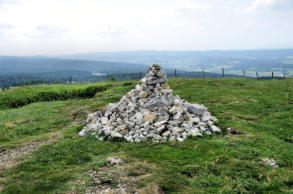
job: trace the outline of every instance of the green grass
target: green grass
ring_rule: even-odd
[[[110,83],[98,83],[94,84],[90,84],[70,85],[61,84],[57,85],[47,85],[29,86],[13,88],[9,90],[0,93],[0,110],[2,109],[15,108],[19,107],[35,102],[52,101],[61,100],[65,100],[75,98],[87,98],[92,97],[98,92],[107,90],[108,88],[112,86]]]
[[[293,144],[287,141],[293,139],[293,79],[281,80],[217,79],[171,79],[169,83],[175,94],[191,102],[204,104],[220,120],[219,124],[222,129],[230,127],[241,131],[245,134],[237,135],[226,134],[202,138],[189,139],[183,143],[168,143],[156,144],[149,142],[139,144],[122,142],[98,142],[93,136],[79,137],[75,134],[83,127],[78,122],[85,119],[87,114],[96,110],[111,102],[117,102],[121,96],[134,87],[134,83],[127,84],[118,82],[113,85],[108,90],[97,93],[94,98],[84,99],[71,99],[66,101],[38,102],[20,108],[0,111],[0,128],[2,139],[1,146],[9,149],[21,142],[44,135],[60,131],[64,137],[57,142],[41,147],[29,157],[23,158],[17,166],[11,169],[0,173],[0,182],[5,185],[4,193],[62,193],[70,191],[74,188],[81,193],[94,185],[89,177],[87,171],[93,169],[103,172],[106,157],[112,155],[121,155],[129,165],[135,161],[142,164],[146,163],[155,168],[134,165],[126,172],[130,176],[136,177],[143,173],[152,173],[151,177],[133,183],[138,187],[142,187],[148,184],[157,184],[167,193],[293,193]],[[279,168],[273,168],[260,163],[259,160],[266,157],[275,159],[280,166]],[[16,122],[22,119],[23,122]]]

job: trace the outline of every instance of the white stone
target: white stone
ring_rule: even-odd
[[[162,132],[166,127],[167,126],[164,125],[160,126],[157,130],[160,135]]]
[[[88,134],[84,133],[86,132],[82,130],[82,131],[79,132],[79,136],[86,136]]]
[[[221,133],[221,130],[217,127],[214,125],[212,125],[211,128],[212,132],[217,133]]]
[[[111,112],[116,108],[116,104],[112,103],[109,103],[107,109],[107,111]]]
[[[114,135],[111,134],[112,137],[122,138],[123,136],[119,133],[115,132],[117,133],[112,134]]]
[[[174,99],[174,104],[177,105],[181,103],[179,99],[175,98],[177,99]]]
[[[191,121],[195,123],[199,123],[200,122],[200,118],[198,117],[193,117],[195,118],[190,118],[190,122]]]
[[[148,92],[146,91],[141,91],[138,96],[140,98],[146,98],[148,96]]]
[[[269,165],[273,167],[279,167],[279,166],[274,159],[265,158],[260,161],[267,165]]]
[[[175,142],[176,140],[177,139],[173,136],[169,138],[170,143],[171,142]]]
[[[101,122],[103,125],[107,124],[108,120],[108,118],[107,117],[103,117],[101,118]]]
[[[166,123],[168,121],[164,120],[159,122],[154,123],[154,125],[155,127],[159,127]]]
[[[169,113],[173,114],[173,115],[177,113],[176,111],[176,107],[175,106],[173,107],[170,109],[169,108]]]
[[[178,113],[173,116],[173,120],[178,120],[182,119],[182,117],[181,113]]]
[[[203,135],[199,132],[190,132],[188,135],[195,137],[202,137]]]
[[[115,165],[119,165],[123,163],[123,160],[120,158],[116,156],[112,157],[109,157],[106,159],[108,163],[109,161],[110,165],[113,165],[111,166]]]
[[[142,85],[137,84],[136,86],[136,90],[141,91],[144,89],[140,86]]]
[[[170,131],[167,131],[163,133],[162,136],[167,137],[170,135]]]
[[[145,77],[141,79],[142,84],[143,83],[146,83],[146,77]]]
[[[136,120],[136,124],[139,125],[143,122],[143,114],[141,112],[137,112],[135,115]]]

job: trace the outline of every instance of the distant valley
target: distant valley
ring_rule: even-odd
[[[18,85],[44,83],[66,83],[71,80],[77,83],[102,81],[110,79],[119,80],[126,80],[141,79],[149,64],[158,63],[167,71],[168,77],[175,76],[175,69],[178,77],[202,77],[202,71],[205,71],[205,77],[221,77],[223,67],[227,77],[239,77],[243,75],[243,69],[248,77],[255,77],[257,71],[260,76],[268,77],[273,71],[275,76],[283,77],[284,73],[286,77],[293,75],[293,49],[284,49],[280,50],[260,50],[226,51],[136,51],[84,53],[71,55],[47,56],[28,56],[24,57],[18,56],[0,56],[0,87]]]
[[[175,69],[175,68],[186,71],[200,71],[205,70],[206,72],[221,73],[221,68],[224,68],[226,72],[233,74],[242,74],[243,69],[251,76],[255,76],[256,71],[263,75],[268,75],[273,71],[281,75],[286,72],[286,76],[293,75],[293,49],[268,49],[264,50],[230,50],[222,51],[218,50],[210,51],[137,51],[115,52],[106,52],[88,53],[65,56],[61,56],[61,57],[73,59],[79,59],[109,61],[142,64],[148,64],[157,63],[161,65],[165,68]]]

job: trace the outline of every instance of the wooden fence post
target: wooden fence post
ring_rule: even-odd
[[[202,77],[204,80],[205,76],[205,73],[203,69],[202,73]]]
[[[69,81],[71,85],[72,83],[72,78],[70,74]]]
[[[256,72],[256,76],[258,80],[258,72]]]
[[[274,72],[272,72],[272,79],[274,79]]]
[[[283,78],[286,79],[286,76],[284,72],[283,74]]]
[[[243,73],[244,79],[246,76],[244,69],[243,68]]]
[[[141,79],[142,76],[142,73],[140,71],[139,75]]]
[[[175,78],[177,77],[177,73],[176,68],[174,72]]]
[[[224,72],[224,68],[222,68],[222,77],[224,78],[225,77]]]

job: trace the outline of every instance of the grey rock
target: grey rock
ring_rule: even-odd
[[[159,127],[163,125],[168,121],[164,120],[159,122],[154,123],[154,125],[155,127]]]
[[[181,114],[182,113],[178,113],[173,116],[173,120],[183,120],[183,118]]]
[[[195,104],[190,104],[188,107],[188,111],[193,114],[198,115],[203,115],[205,113],[206,109],[203,105]]]
[[[88,134],[86,132],[82,130],[82,131],[79,132],[79,136],[86,136]]]
[[[274,159],[265,158],[261,160],[261,162],[267,165],[269,165],[273,167],[279,167],[279,166]]]
[[[107,109],[107,111],[111,112],[116,108],[116,104],[112,103],[109,103]]]
[[[212,132],[217,133],[221,133],[221,130],[217,127],[214,125],[212,125],[211,128]]]
[[[167,131],[163,133],[162,136],[167,137],[170,135],[170,131]]]
[[[146,91],[141,91],[138,96],[140,98],[146,98],[148,96],[148,92]]]
[[[166,72],[164,70],[160,70],[157,74],[158,77],[161,77],[166,78]]]
[[[136,90],[140,92],[141,91],[143,90],[142,86],[138,84],[136,86]]]
[[[112,156],[114,157],[109,157],[105,160],[107,160],[107,162],[109,162],[111,166],[115,165],[119,165],[123,163],[123,160],[120,158],[116,156]]]
[[[176,142],[176,140],[175,136],[171,136],[169,139],[169,142]]]
[[[103,117],[101,118],[101,122],[103,125],[107,124],[108,120],[108,118],[107,117]]]
[[[161,126],[157,129],[157,130],[159,134],[163,133],[164,130],[165,132],[166,127],[167,126],[163,125]]]

